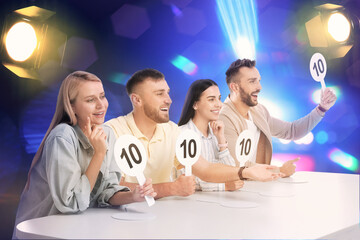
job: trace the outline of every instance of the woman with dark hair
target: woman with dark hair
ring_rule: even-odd
[[[187,93],[180,119],[178,124],[181,129],[190,129],[199,134],[202,146],[201,155],[203,158],[212,163],[220,163],[232,166],[235,166],[235,162],[227,148],[227,143],[224,134],[224,126],[223,122],[219,120],[219,115],[222,105],[220,92],[217,84],[213,80],[207,79],[201,79],[192,83]],[[237,190],[243,186],[243,181],[240,180],[223,183],[215,183],[205,182],[198,178],[196,178],[197,190],[208,191],[222,191],[226,190],[231,191]]]

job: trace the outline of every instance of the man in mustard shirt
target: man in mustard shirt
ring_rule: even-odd
[[[111,127],[117,137],[126,134],[132,135],[139,139],[143,144],[148,155],[147,165],[144,171],[145,178],[152,178],[153,187],[159,198],[169,196],[188,196],[195,192],[195,180],[194,176],[187,176],[181,175],[173,182],[171,178],[176,169],[181,167],[175,156],[175,145],[179,132],[178,126],[173,122],[169,120],[169,111],[172,101],[169,95],[170,89],[162,73],[154,69],[143,69],[133,74],[125,86],[133,106],[133,111],[127,115],[109,120],[106,124]],[[271,166],[258,165],[253,168],[241,169],[221,164],[213,164],[200,157],[198,161],[193,165],[192,170],[193,174],[205,181],[212,182],[223,182],[240,181],[244,178],[251,178],[257,180],[266,181],[278,178],[281,175],[270,171]],[[120,184],[131,188],[135,188],[136,178],[130,176],[126,176],[121,179]]]

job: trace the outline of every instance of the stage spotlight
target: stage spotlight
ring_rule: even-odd
[[[5,42],[5,46],[7,51],[9,55],[13,60],[21,62],[26,60],[31,56],[35,49],[37,44],[37,39],[36,34],[34,28],[30,24],[23,22],[18,22],[11,27],[6,37]]]
[[[358,24],[349,13],[343,6],[328,3],[315,7],[318,11],[317,15],[310,20],[305,24],[309,42],[312,47],[319,48],[320,51],[327,55],[328,58],[339,58],[344,57],[347,53],[352,47],[354,42],[354,35],[355,25]]]
[[[349,38],[351,27],[350,23],[346,17],[343,14],[339,13],[334,13],[330,15],[328,22],[328,31],[331,36],[338,42],[342,42],[345,41]]]
[[[19,9],[11,13],[6,17],[1,38],[1,60],[3,65],[18,76],[24,78],[38,79],[39,77],[38,70],[48,61],[52,60],[59,63],[61,65],[65,49],[63,47],[59,52],[59,46],[66,44],[66,35],[49,24],[50,18],[56,13],[54,12],[34,6],[30,6],[30,7]]]

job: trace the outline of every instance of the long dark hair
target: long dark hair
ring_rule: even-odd
[[[181,115],[178,125],[181,126],[185,124],[191,119],[193,118],[195,114],[195,110],[193,108],[194,103],[199,100],[202,93],[207,89],[212,86],[218,86],[213,80],[209,79],[200,79],[195,81],[190,85],[190,86],[186,96]]]

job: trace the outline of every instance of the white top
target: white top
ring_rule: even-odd
[[[210,126],[209,127],[208,135],[206,138],[200,131],[193,122],[190,118],[189,122],[181,126],[180,125],[180,130],[188,129],[192,130],[198,134],[199,134],[201,141],[201,156],[206,160],[211,163],[219,163],[228,165],[235,166],[235,162],[230,153],[228,149],[220,152],[217,139],[212,130]],[[207,191],[225,191],[225,183],[213,183],[202,181],[200,178],[196,177],[196,190]]]
[[[260,136],[260,129],[254,124],[253,119],[251,115],[250,111],[248,112],[249,118],[249,120],[245,119],[247,124],[248,130],[253,133],[254,139],[254,152],[250,160],[249,158],[250,163],[251,162],[256,163],[257,149],[258,144]]]
[[[92,208],[80,214],[63,214],[28,220],[17,225],[17,237],[27,239],[34,238],[89,239],[206,239],[317,239],[342,230],[359,223],[359,175],[315,172],[298,172],[293,176],[308,180],[307,183],[258,182],[246,180],[244,190],[229,192],[197,192],[193,195],[188,197],[168,197],[157,200],[156,204],[149,208],[145,202],[129,204],[127,207],[129,212],[137,211],[150,213],[155,215],[156,219],[145,221],[123,221],[112,218],[113,214],[121,213],[121,209],[108,208],[104,209]],[[253,208],[239,208],[223,207],[220,202],[233,202],[247,201],[257,203],[259,207]],[[261,195],[255,192],[265,190],[275,193],[280,191],[292,193],[291,197],[273,197]],[[336,239],[360,239],[360,236],[351,238],[340,237]],[[205,202],[206,198],[212,201]]]

